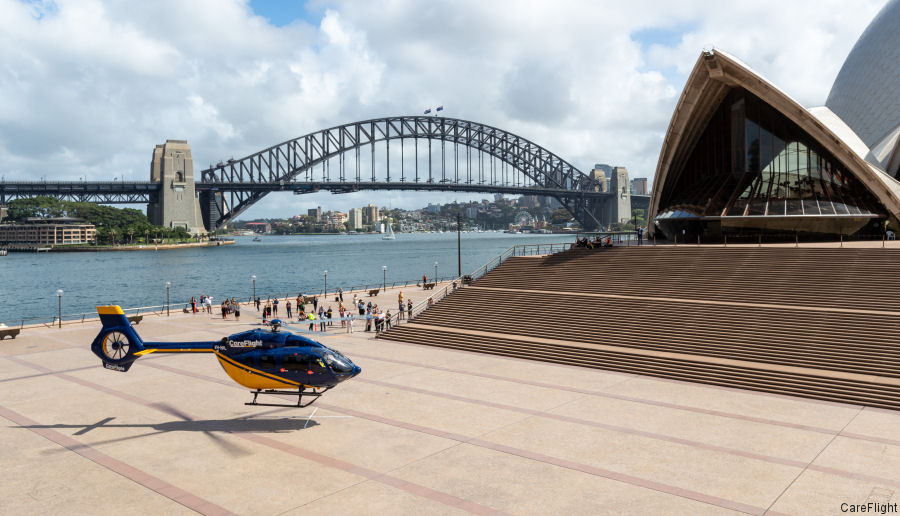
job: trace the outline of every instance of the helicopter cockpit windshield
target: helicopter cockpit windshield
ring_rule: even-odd
[[[326,363],[337,373],[349,373],[353,372],[354,367],[351,361],[338,352],[327,348],[323,353]]]

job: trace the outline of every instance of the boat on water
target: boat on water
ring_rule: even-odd
[[[396,238],[393,231],[392,226],[393,225],[389,222],[386,224],[387,228],[387,233],[382,236],[383,241],[384,240],[395,240]]]
[[[6,256],[8,252],[7,249],[3,248],[1,249],[0,250],[0,256]]]
[[[258,237],[254,237],[252,241],[255,242],[261,242],[261,239]]]

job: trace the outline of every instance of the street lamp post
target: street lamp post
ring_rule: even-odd
[[[255,275],[251,275],[252,285],[253,285],[252,290],[252,295],[251,302],[255,302],[256,297],[255,292],[255,287],[256,277]]]
[[[327,270],[324,270],[323,273],[324,277],[323,296],[327,298]]]
[[[58,298],[58,326],[61,330],[61,299],[63,294],[63,290],[61,289],[56,290],[56,294]]]
[[[434,263],[434,282],[437,282],[438,267],[438,263],[436,260]]]
[[[170,314],[170,308],[169,310],[170,302],[170,287],[171,283],[167,281],[165,284],[166,288],[167,298],[166,306],[167,314],[168,317]]]
[[[387,266],[385,265],[382,266],[383,274],[383,286],[382,291],[386,290],[386,272]]]

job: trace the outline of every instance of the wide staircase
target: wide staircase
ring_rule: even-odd
[[[382,337],[405,342],[604,369],[900,410],[900,249],[659,247],[574,250],[541,257],[512,257],[491,272],[416,316],[410,323],[394,327]]]

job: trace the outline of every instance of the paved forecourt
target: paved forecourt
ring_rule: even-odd
[[[244,406],[251,394],[231,381],[209,355],[152,355],[139,359],[126,375],[104,370],[88,348],[100,325],[93,323],[24,330],[17,339],[0,342],[0,469],[0,508],[6,514],[97,513],[128,510],[144,513],[262,514],[365,513],[510,513],[808,514],[841,513],[841,504],[895,503],[900,489],[900,413],[845,405],[378,340],[361,331],[348,336],[337,327],[315,337],[345,353],[364,369],[360,376],[336,387],[308,409]],[[174,312],[171,317],[146,317],[136,328],[145,339],[206,341],[259,324],[255,316],[236,321]],[[422,290],[405,289],[415,302],[424,297]]]

